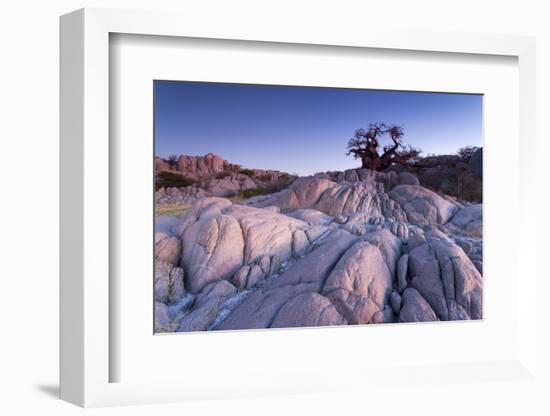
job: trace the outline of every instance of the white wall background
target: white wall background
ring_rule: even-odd
[[[536,35],[538,43],[538,106],[539,146],[533,157],[533,178],[537,179],[540,192],[540,229],[539,233],[540,267],[545,262],[548,228],[545,204],[549,189],[545,155],[550,151],[542,126],[550,113],[550,39],[548,1],[463,0],[459,2],[436,0],[285,1],[250,1],[86,0],[5,0],[0,7],[0,159],[2,199],[0,206],[1,249],[0,254],[2,340],[0,344],[0,413],[7,415],[30,414],[77,414],[83,410],[57,400],[58,352],[58,154],[58,16],[81,7],[103,7],[174,10],[195,14],[208,24],[208,17],[215,14],[230,18],[236,14],[268,17],[284,24],[285,20],[304,21],[304,30],[311,24],[328,26],[361,25],[368,31],[369,19],[410,27],[480,32]],[[366,391],[361,397],[340,393],[332,395],[210,402],[93,410],[97,414],[149,414],[153,412],[174,412],[192,414],[363,414],[372,413],[385,414],[412,413],[406,396],[395,397],[390,390],[384,395],[373,397]],[[528,384],[521,386],[500,383],[478,386],[474,389],[467,385],[435,386],[429,390],[411,389],[410,395],[426,396],[425,406],[415,409],[423,414],[541,414],[549,414],[549,406],[541,390],[535,390]],[[550,285],[545,280],[539,288],[539,320],[550,322],[548,310],[544,305]],[[539,359],[548,377],[549,328],[544,333],[540,324],[540,338],[544,341]]]

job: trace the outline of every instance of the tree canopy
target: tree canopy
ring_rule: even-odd
[[[370,124],[368,129],[359,129],[355,131],[354,137],[349,140],[347,148],[347,155],[352,155],[357,159],[361,159],[363,168],[379,171],[385,170],[393,164],[398,164],[407,165],[415,162],[419,157],[421,150],[415,148],[402,143],[402,139],[404,135],[404,131],[402,127],[397,125],[387,125],[384,123],[378,122]],[[381,140],[389,136],[390,143],[382,147],[382,151],[380,154]]]

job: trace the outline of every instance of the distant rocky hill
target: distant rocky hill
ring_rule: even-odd
[[[406,167],[402,165],[393,165],[384,172],[377,172],[364,169],[353,169],[342,171],[329,171],[316,174],[315,176],[329,179],[338,182],[346,181],[351,182],[363,181],[368,177],[377,178],[386,178],[383,180],[398,180],[404,183],[415,185],[421,185],[442,194],[455,197],[461,200],[471,202],[482,202],[482,161],[483,149],[479,148],[469,157],[462,157],[455,155],[442,155],[426,157],[421,159],[413,165]]]
[[[210,153],[203,156],[180,155],[178,158],[166,159],[155,157],[156,191],[156,203],[174,203],[191,201],[199,197],[212,196],[218,196],[229,197],[241,194],[246,197],[266,193],[275,192],[289,185],[297,177],[288,173],[275,170],[255,169],[244,168],[240,165],[231,163],[217,155]]]
[[[155,157],[157,203],[172,203],[191,202],[198,198],[211,196],[230,197],[238,195],[248,197],[276,192],[291,184],[298,176],[276,170],[254,169],[244,168],[240,165],[231,163],[212,152],[202,156],[181,155],[170,160]],[[383,181],[403,184],[420,185],[444,195],[454,197],[465,202],[482,202],[482,161],[483,149],[481,148],[465,158],[455,155],[443,155],[426,157],[411,166],[394,165],[384,172],[377,172],[364,169],[351,169],[343,171],[328,171],[315,174],[314,177],[327,179],[337,182],[358,182],[383,178]]]
[[[177,157],[176,161],[172,161],[158,157],[155,158],[155,171],[172,171],[177,172],[189,178],[198,178],[210,176],[223,172],[231,173],[232,172],[236,173],[241,169],[240,165],[230,163],[219,156],[212,153],[209,153],[203,156],[199,156],[181,155]]]
[[[454,196],[464,201],[477,202],[482,202],[483,151],[483,148],[479,148],[470,156],[462,157],[455,155],[446,155],[427,157],[422,159],[409,169],[417,176],[421,185],[447,195]]]

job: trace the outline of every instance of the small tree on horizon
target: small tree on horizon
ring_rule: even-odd
[[[469,159],[476,151],[480,149],[480,147],[476,146],[466,146],[461,148],[457,151],[457,155],[462,158],[465,159]]]
[[[174,168],[176,165],[178,161],[178,157],[176,154],[172,154],[167,157],[162,159],[165,163],[166,163],[172,168]]]
[[[362,168],[378,171],[385,170],[393,164],[410,165],[418,160],[421,150],[415,148],[411,146],[406,146],[401,142],[404,135],[403,127],[396,125],[388,125],[378,122],[370,124],[368,129],[359,129],[355,131],[354,137],[350,139],[347,146],[348,150],[347,155],[353,155],[355,159],[361,159],[362,164]],[[386,135],[390,137],[392,143],[383,147],[383,153],[379,154],[380,146],[380,140]]]

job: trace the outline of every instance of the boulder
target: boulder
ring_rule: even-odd
[[[375,181],[361,181],[349,182],[345,181],[338,183],[325,179],[315,178],[301,178],[297,180],[288,188],[280,192],[261,199],[251,199],[249,203],[258,207],[273,205],[280,207],[284,211],[306,209],[313,209],[333,217],[359,213],[372,217],[390,217],[398,221],[405,221],[405,215],[399,206],[385,191],[385,184]],[[297,215],[305,215],[300,213]]]
[[[348,322],[356,324],[364,324],[369,322],[378,311],[382,311],[389,302],[395,270],[395,264],[399,255],[400,243],[398,239],[386,230],[368,235],[365,239],[354,244],[342,257],[326,280],[322,293],[330,299],[340,313]]]
[[[176,237],[168,237],[161,239],[155,245],[155,259],[169,264],[176,265],[179,261],[181,253],[181,240]]]
[[[389,195],[391,199],[397,202],[406,214],[406,218],[412,225],[423,226],[434,224],[444,224],[448,222],[458,209],[457,205],[448,200],[443,198],[434,192],[420,186],[414,185],[398,185],[390,191]]]
[[[182,268],[172,266],[171,264],[160,261],[155,261],[155,268],[154,291],[155,300],[165,303],[175,303],[185,295],[184,272]]]
[[[184,230],[182,235],[183,245],[182,263],[186,276],[186,286],[194,293],[199,291],[210,282],[231,278],[243,262],[244,243],[243,232],[237,220],[231,216],[222,214],[214,217],[207,217],[196,222]]]
[[[315,179],[303,180],[299,179],[294,182],[274,205],[280,206],[283,210],[287,209],[310,208],[314,206],[325,191],[330,188],[336,186],[334,182],[324,179]]]
[[[393,311],[391,307],[384,307],[386,308],[377,312],[376,312],[369,323],[372,324],[376,324],[393,323],[394,321],[394,315]]]
[[[249,329],[266,328],[270,327],[273,320],[282,306],[291,299],[303,293],[312,291],[313,286],[308,284],[299,284],[294,286],[290,285],[274,288],[266,289],[264,286],[262,289],[254,291],[247,297],[234,309],[229,314],[225,320],[218,325],[216,329],[222,330],[239,329]]]
[[[409,264],[412,277],[412,285],[427,301],[440,320],[482,319],[482,277],[472,262],[460,247],[447,238],[440,238],[427,234],[426,242],[411,250]]]
[[[312,250],[304,257],[300,259],[286,271],[279,276],[270,283],[269,288],[281,287],[283,286],[305,284],[311,285],[313,291],[320,292],[329,275],[347,249],[359,239],[355,236],[343,230],[338,229],[334,229],[327,234],[323,241],[319,241],[314,245]]]
[[[281,264],[278,256],[271,256],[265,255],[256,260],[255,262],[249,265],[245,265],[236,272],[232,280],[233,284],[240,289],[250,289],[262,282],[265,278],[269,277],[278,272]]]
[[[156,223],[155,226],[155,245],[159,243],[161,241],[169,237],[169,235],[167,231],[163,230],[161,231],[157,225]]]
[[[206,331],[208,328],[214,321],[219,312],[219,309],[221,305],[221,300],[218,298],[213,298],[207,300],[182,319],[177,327],[176,332]]]
[[[424,322],[439,321],[435,313],[432,309],[429,304],[415,288],[407,288],[403,294],[399,316],[399,322]]]
[[[227,299],[236,294],[236,288],[227,281],[217,281],[207,285],[196,298],[195,304],[192,311],[180,320],[177,332],[203,331],[208,329],[214,322],[220,312],[220,308]]]
[[[401,296],[397,292],[393,291],[391,295],[391,300],[390,298],[392,308],[394,313],[398,315],[400,313],[402,300]]]
[[[471,237],[481,238],[483,230],[483,209],[482,204],[471,204],[459,210],[453,217],[451,221],[451,224],[460,229],[464,233]]]
[[[351,169],[343,171],[327,172],[315,175],[315,177],[329,179],[337,183],[346,182],[350,183],[355,182],[360,182],[379,183],[387,190],[389,190],[395,186],[398,182],[398,175],[394,170],[398,170],[400,167],[392,167],[392,171],[381,172],[368,169],[358,168],[360,169]]]
[[[268,274],[252,267],[258,261],[264,257],[271,258],[276,257],[279,263],[292,257],[302,255],[311,242],[307,233],[308,223],[276,212],[243,205],[232,205],[230,201],[217,198],[209,198],[195,202],[184,217],[178,229],[183,242],[181,265],[185,270],[187,287],[194,293],[198,292],[207,284],[216,280],[229,280],[235,277],[234,283],[240,287],[253,287]],[[252,266],[248,269],[242,269],[242,266]],[[271,260],[262,260],[269,262],[271,268]]]
[[[195,302],[195,307],[200,306],[209,300],[214,298],[218,298],[224,301],[237,293],[237,289],[229,282],[224,280],[220,280],[209,284],[197,295]]]
[[[178,225],[171,225],[171,231],[178,236],[182,236],[183,232],[191,226],[201,221],[221,215],[224,208],[232,205],[231,201],[225,198],[213,197],[195,200],[183,217],[178,220]]]
[[[403,171],[398,174],[398,183],[401,185],[420,185],[420,183],[416,175],[406,171]]]
[[[271,323],[270,327],[274,328],[297,327],[327,326],[330,325],[341,325],[347,323],[332,304],[329,299],[314,292],[306,292],[288,300],[279,310]]]
[[[306,256],[300,259],[276,278],[268,282],[261,288],[253,292],[237,306],[216,329],[239,329],[266,328],[270,326],[280,308],[291,299],[303,293],[310,292],[320,292],[326,279],[342,255],[358,238],[342,230],[332,230],[323,242],[317,242]]]
[[[288,259],[293,253],[294,231],[308,227],[307,223],[287,216],[270,211],[247,206],[233,205],[224,210],[224,214],[230,216],[239,222],[242,229],[242,234],[246,243],[243,252],[243,264],[248,264],[252,263],[264,255],[277,256],[282,260]]]

